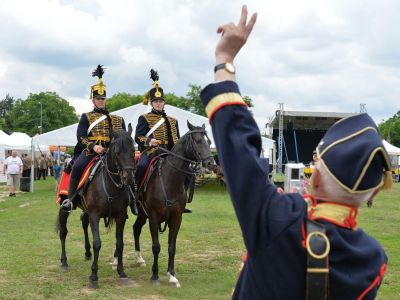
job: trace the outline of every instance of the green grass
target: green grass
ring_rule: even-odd
[[[224,188],[213,183],[209,183],[196,191],[194,200],[189,206],[194,209],[194,214],[185,214],[182,226],[178,236],[175,270],[182,287],[178,289],[169,287],[166,275],[167,263],[167,233],[160,236],[161,249],[160,258],[160,266],[161,286],[155,287],[150,284],[152,258],[150,237],[147,224],[142,230],[142,254],[147,263],[146,267],[139,268],[135,265],[132,232],[134,217],[130,216],[126,226],[125,236],[124,262],[127,275],[135,282],[131,286],[121,286],[116,271],[112,270],[109,264],[112,258],[115,243],[114,230],[107,232],[102,225],[101,233],[102,245],[99,261],[99,290],[90,290],[86,287],[90,273],[91,262],[84,260],[83,235],[79,219],[79,211],[74,211],[69,220],[69,232],[67,240],[67,252],[70,269],[67,273],[61,273],[59,268],[60,244],[55,228],[56,217],[58,209],[54,202],[54,180],[50,180],[37,182],[35,193],[18,193],[17,198],[7,198],[6,186],[0,186],[0,299],[201,299],[229,299],[237,274],[244,248],[238,225],[228,196]],[[388,271],[380,290],[379,299],[400,299],[400,277],[399,273],[400,259],[399,221],[400,217],[400,184],[396,184],[390,193],[380,193],[371,209],[364,207],[360,210],[359,226],[376,238],[384,247],[389,257]]]

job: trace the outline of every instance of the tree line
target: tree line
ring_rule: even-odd
[[[54,92],[40,92],[42,93],[31,94],[25,99],[17,99],[7,94],[4,99],[0,101],[0,129],[9,134],[16,131],[24,132],[31,136],[64,127],[78,122],[79,117],[76,113],[75,108],[70,105],[68,101],[64,99]],[[167,104],[174,106],[199,115],[205,116],[205,112],[200,99],[201,86],[193,84],[189,84],[189,89],[186,96],[178,96],[173,93],[169,93],[165,94],[165,99]],[[379,124],[379,129],[382,137],[395,146],[400,147],[400,110],[395,115]],[[111,112],[143,102],[143,95],[133,94],[123,92],[115,94],[107,100],[107,108]],[[243,96],[244,100],[250,107],[253,106],[252,99],[247,96]]]
[[[26,99],[17,99],[7,94],[5,98],[0,101],[0,129],[9,134],[16,131],[20,132],[24,132],[31,136],[38,134],[43,133],[76,123],[79,119],[74,107],[70,105],[68,101],[54,92],[41,92],[36,94],[30,93]],[[165,94],[166,103],[199,115],[205,116],[205,111],[201,104],[200,95],[202,87],[194,84],[190,84],[186,96],[178,96],[172,93]],[[143,102],[143,95],[137,95],[123,92],[115,94],[107,100],[107,109],[111,112]],[[248,97],[243,97],[248,105],[252,107],[252,100]]]

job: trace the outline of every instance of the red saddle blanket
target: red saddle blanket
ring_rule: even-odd
[[[148,176],[152,175],[148,173],[150,173],[151,166],[155,164],[158,161],[159,157],[157,156],[153,158],[152,158],[150,162],[142,179],[141,180],[139,187],[139,189],[142,188],[142,187],[146,181]]]
[[[71,173],[67,173],[63,172],[61,178],[59,186],[57,193],[56,204],[59,204],[61,201],[61,196],[64,195],[68,196],[68,191]],[[95,162],[97,158],[97,156],[96,155],[89,163],[86,167],[80,179],[77,189],[78,190],[83,187],[85,183],[88,179],[90,174],[90,171]]]

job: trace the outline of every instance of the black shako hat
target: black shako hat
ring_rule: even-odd
[[[153,81],[153,83],[154,87],[147,92],[144,96],[143,104],[147,105],[149,101],[151,102],[157,99],[161,99],[165,101],[163,89],[159,86],[159,76],[156,70],[152,69],[150,71],[150,77]]]
[[[106,98],[106,86],[103,81],[102,77],[104,73],[104,69],[102,65],[98,65],[96,69],[92,72],[92,76],[95,77],[97,76],[99,78],[99,82],[91,87],[91,95],[90,99],[99,98]]]

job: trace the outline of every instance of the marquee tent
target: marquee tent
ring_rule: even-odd
[[[400,155],[400,148],[396,147],[397,146],[392,145],[385,140],[383,140],[383,143],[385,148],[389,155]]]
[[[9,135],[0,130],[0,169],[3,170],[3,163],[7,155],[7,150],[16,150],[19,152],[32,152],[31,145],[32,139],[25,133],[15,132]],[[35,145],[35,152],[48,152],[49,147],[45,145]],[[6,182],[6,177],[1,172],[0,177],[0,182]]]
[[[44,134],[33,137],[32,142],[33,146],[38,144],[47,145],[74,146],[76,143],[76,138],[77,124],[73,124],[59,129],[48,132]],[[170,105],[166,105],[165,110],[168,115],[172,116],[178,120],[179,129],[181,136],[188,131],[187,121],[196,126],[200,126],[204,124],[208,133],[208,135],[212,141],[212,148],[216,148],[213,141],[212,131],[207,118],[184,110]],[[126,123],[126,127],[130,122],[134,132],[136,127],[138,118],[141,115],[150,111],[150,107],[142,104],[137,104],[132,106],[119,110],[113,112],[113,114],[123,117]],[[262,140],[263,149],[273,149],[274,141],[263,137]]]

